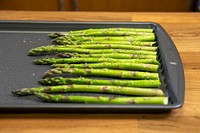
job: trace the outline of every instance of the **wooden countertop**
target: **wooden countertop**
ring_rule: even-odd
[[[0,20],[39,20],[74,21],[124,21],[128,22],[147,21],[152,21],[161,24],[167,31],[170,35],[179,51],[184,67],[185,78],[186,82],[185,87],[185,102],[183,107],[172,111],[166,114],[0,114],[0,132],[5,133],[9,133],[13,132],[18,133],[27,133],[25,132],[33,133],[40,132],[45,133],[50,132],[65,133],[69,132],[73,133],[77,132],[98,133],[98,132],[105,133],[114,132],[125,133],[129,132],[142,133],[150,132],[155,133],[159,132],[166,133],[168,132],[173,133],[181,132],[182,133],[196,133],[200,132],[200,84],[199,80],[200,72],[200,13],[116,13],[96,12],[92,13],[86,12],[34,12],[12,11],[0,11]]]

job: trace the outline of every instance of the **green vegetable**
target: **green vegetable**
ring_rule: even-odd
[[[59,33],[53,33],[49,34],[50,37],[55,38],[61,36],[78,35],[78,36],[91,35],[95,36],[102,35],[117,35],[115,34],[120,35],[125,35],[130,34],[128,35],[133,34],[131,35],[137,34],[141,34],[152,33],[153,31],[152,29],[130,28],[105,28],[103,29],[91,29],[79,30],[67,32]]]
[[[162,90],[154,88],[142,88],[126,87],[116,86],[98,85],[83,85],[77,84],[79,85],[74,84],[73,85],[69,85],[51,86],[47,87],[29,88],[24,88],[18,91],[14,91],[13,93],[19,95],[29,95],[35,93],[33,92],[50,93],[59,93],[76,92],[89,92],[104,93],[108,93],[121,94],[130,95],[147,96],[164,96],[164,94]]]
[[[120,78],[139,79],[158,79],[158,73],[151,73],[147,72],[133,71],[117,70],[103,69],[89,69],[73,68],[54,68],[56,69],[52,69],[46,72],[43,77],[53,76],[59,74],[63,74],[67,73],[74,74],[78,74],[82,76],[92,76],[109,77]]]
[[[158,79],[156,80],[127,80],[109,79],[99,79],[83,78],[85,77],[79,78],[69,78],[59,77],[56,77],[52,78],[47,78],[39,80],[39,83],[45,85],[60,85],[77,84],[95,85],[107,85],[120,86],[133,87],[137,87],[158,88],[160,85],[161,84],[159,80]]]
[[[43,101],[49,102],[64,103],[74,102],[77,103],[92,103],[109,104],[154,104],[167,105],[168,103],[168,97],[117,97],[99,96],[74,96],[54,95],[42,93],[34,93],[35,95]]]
[[[28,55],[32,56],[34,55],[45,54],[49,54],[61,52],[73,52],[80,53],[95,54],[112,53],[120,53],[137,54],[141,54],[156,55],[156,51],[154,51],[156,48],[157,47],[152,47],[154,48],[150,50],[154,50],[153,51],[149,51],[139,50],[139,47],[138,50],[134,50],[120,49],[90,49],[74,48],[66,47],[64,44],[63,46],[61,45],[57,46],[53,45],[50,46],[43,46],[34,48],[29,51]],[[151,48],[150,46],[149,48]]]
[[[41,65],[56,64],[73,63],[89,63],[106,62],[116,62],[123,63],[127,62],[130,63],[136,63],[153,64],[159,64],[159,62],[157,60],[153,59],[120,59],[104,58],[40,58],[42,59],[38,59],[33,62],[36,64]]]
[[[120,63],[116,62],[112,62],[114,63],[108,62],[102,62],[104,63],[99,63],[83,64],[55,64],[51,65],[54,67],[58,67],[75,68],[103,68],[113,69],[124,70],[135,70],[144,71],[157,72],[159,66],[157,65],[150,64],[134,63],[130,63],[122,62],[124,63],[118,62]]]
[[[97,54],[86,54],[70,53],[61,53],[57,54],[58,57],[65,58],[72,58],[70,57],[76,58],[80,57],[81,58],[98,58],[96,57],[109,58],[124,59],[156,59],[156,56],[154,55],[150,55],[134,54],[127,54],[117,53],[113,53]]]

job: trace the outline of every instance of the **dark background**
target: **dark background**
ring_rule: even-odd
[[[128,12],[190,12],[199,11],[200,9],[200,0],[0,0],[0,10],[16,10],[37,11],[109,11]]]

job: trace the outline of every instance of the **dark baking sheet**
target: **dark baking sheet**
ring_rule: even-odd
[[[117,112],[162,112],[181,107],[184,101],[184,76],[182,63],[180,57],[176,48],[169,36],[162,27],[158,24],[149,22],[150,23],[138,23],[104,22],[51,22],[29,21],[1,21],[0,24],[0,90],[0,112],[70,112]],[[107,27],[118,27],[141,28],[153,28],[157,37],[157,42],[159,47],[158,52],[158,57],[162,64],[161,69],[163,84],[170,101],[168,105],[116,105],[94,104],[54,103],[44,103],[35,98],[31,96],[21,97],[14,96],[11,94],[11,90],[15,90],[26,87],[35,87],[40,85],[36,83],[41,77],[44,72],[51,68],[48,66],[43,66],[35,65],[31,62],[39,57],[33,57],[27,56],[28,51],[32,48],[44,45],[47,45],[51,43],[50,39],[47,35],[52,32],[66,31],[90,28],[105,28]]]

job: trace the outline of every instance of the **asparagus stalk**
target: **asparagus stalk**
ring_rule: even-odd
[[[104,58],[109,58],[124,59],[152,59],[156,60],[156,56],[154,55],[150,55],[134,54],[130,54],[114,53],[98,54],[86,54],[70,53],[61,53],[57,54],[58,57],[65,58],[75,58],[79,57],[84,58],[95,58],[99,57]]]
[[[60,93],[77,92],[87,92],[104,93],[110,93],[117,94],[130,95],[147,96],[164,96],[164,94],[162,90],[155,88],[144,88],[126,87],[116,86],[98,85],[83,85],[77,84],[79,85],[73,84],[71,85],[67,85],[51,86],[47,87],[29,88],[24,88],[20,90],[12,92],[15,94],[20,95],[29,95],[35,93],[33,92],[48,93]]]
[[[154,47],[140,46],[124,45],[118,44],[119,45],[105,44],[97,44],[99,45],[94,44],[91,44],[87,45],[70,45],[70,48],[76,48],[91,49],[122,49],[133,50],[137,50],[152,51],[156,51],[157,47]]]
[[[157,72],[159,66],[157,65],[149,64],[133,63],[129,63],[123,62],[125,63],[114,62],[116,63],[102,62],[104,63],[99,63],[83,64],[55,64],[51,65],[54,67],[65,68],[96,68],[94,69],[99,68],[106,68],[110,69],[127,70],[137,70],[142,71]]]
[[[84,42],[72,41],[68,39],[65,39],[65,40],[57,38],[57,39],[52,40],[58,44],[63,45],[81,45],[96,44],[104,44],[119,45],[117,44],[130,45],[143,46],[147,46],[151,47],[155,45],[157,43],[155,42],[149,42],[133,41],[86,41]]]
[[[142,32],[138,32],[128,31],[130,32],[124,31],[118,31],[106,30],[108,31],[104,30],[106,31],[94,31],[90,32],[74,33],[55,33],[50,35],[51,37],[54,36],[52,37],[61,36],[133,36],[146,35],[150,35],[150,36],[154,34],[155,33]]]
[[[121,37],[123,36],[117,37],[109,37],[111,36],[103,37],[85,37],[69,36],[62,36],[58,38],[60,39],[64,39],[62,40],[68,39],[74,41],[84,42],[85,41],[104,41],[102,40],[107,41],[131,41],[129,42],[138,41],[155,41],[155,35],[153,34],[151,35],[135,36],[127,36]]]
[[[67,96],[61,95],[56,95],[41,93],[34,93],[35,95],[43,101],[49,102],[64,103],[74,102],[77,103],[91,103],[108,104],[150,104],[167,105],[168,103],[168,98],[166,97],[117,97],[99,96],[75,96],[71,95]]]
[[[38,59],[34,61],[35,64],[40,65],[58,64],[71,63],[90,63],[107,62],[123,62],[136,63],[153,64],[159,64],[159,62],[157,60],[153,59],[120,59],[104,58],[41,58],[43,59]]]
[[[151,51],[137,50],[133,50],[117,49],[97,49],[99,50],[93,49],[89,49],[75,48],[71,48],[64,46],[58,46],[53,45],[49,46],[43,46],[34,48],[29,51],[28,55],[32,56],[34,55],[45,54],[49,54],[63,52],[72,52],[81,53],[94,54],[111,53],[122,53],[135,54],[156,55],[156,51]]]
[[[117,70],[103,69],[89,69],[73,68],[54,68],[56,69],[52,69],[46,72],[45,73],[43,77],[44,78],[45,78],[49,76],[53,76],[59,74],[67,74],[65,73],[74,74],[78,74],[82,76],[92,76],[109,77],[120,78],[139,79],[158,79],[158,73],[151,73],[147,72],[133,71]]]
[[[102,31],[124,31],[131,32],[129,31],[136,32],[153,32],[153,29],[141,28],[98,28],[94,29],[96,28],[93,28],[89,29],[85,29],[81,30],[71,31],[71,33],[74,33],[87,32]]]
[[[99,79],[83,78],[69,78],[59,77],[56,77],[52,78],[48,78],[42,79],[39,81],[37,81],[41,84],[46,85],[62,85],[75,84],[79,84],[96,85],[109,85],[118,86],[135,87],[154,88],[158,88],[160,86],[160,82],[157,78],[157,80],[128,80],[106,79]]]
[[[49,34],[50,37],[55,38],[61,36],[72,35],[83,34],[87,34],[95,32],[127,32],[125,33],[130,32],[134,32],[147,33],[151,33],[154,31],[151,29],[145,29],[139,28],[141,29],[137,28],[103,28],[105,29],[101,28],[103,29],[91,29],[79,30],[67,32],[61,33],[53,33]]]

